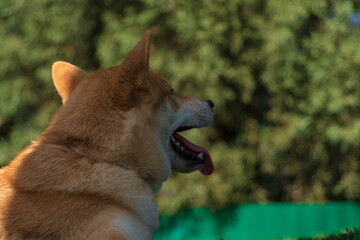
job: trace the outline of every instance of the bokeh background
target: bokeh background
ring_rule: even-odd
[[[172,215],[180,209],[207,206],[214,210],[246,202],[290,201],[295,202],[318,202],[347,200],[360,201],[360,1],[304,0],[300,1],[278,0],[181,0],[121,0],[41,0],[37,1],[21,0],[1,0],[0,8],[0,165],[6,165],[18,152],[47,127],[52,116],[60,105],[61,101],[53,86],[51,76],[51,64],[57,60],[68,61],[89,72],[121,63],[126,54],[140,38],[147,28],[153,31],[150,68],[171,81],[176,91],[214,100],[216,115],[210,127],[189,131],[186,136],[198,144],[207,147],[214,161],[215,171],[211,176],[204,176],[199,173],[187,174],[175,174],[163,187],[158,196],[160,213]]]

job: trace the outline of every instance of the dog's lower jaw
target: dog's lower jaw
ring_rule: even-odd
[[[176,152],[171,145],[169,141],[169,153],[172,170],[177,172],[186,173],[190,173],[199,170],[203,167],[203,163],[201,162],[195,162],[190,159],[188,159]]]

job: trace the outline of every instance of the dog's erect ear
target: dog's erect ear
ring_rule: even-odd
[[[143,71],[146,72],[148,71],[149,61],[150,48],[151,42],[151,31],[147,30],[143,36],[136,45],[127,55],[123,61],[120,66],[120,69],[125,72],[128,76],[134,76]]]
[[[62,99],[63,104],[65,104],[72,92],[75,88],[88,74],[83,71],[79,68],[69,63],[61,61],[56,61],[52,66],[52,76],[54,83],[55,86]]]

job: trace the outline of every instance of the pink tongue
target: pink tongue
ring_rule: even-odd
[[[173,136],[176,140],[182,144],[188,151],[190,151],[198,153],[203,153],[204,159],[204,166],[203,168],[199,170],[202,174],[207,175],[211,175],[214,170],[213,164],[209,153],[208,152],[205,148],[198,146],[192,143],[180,135],[176,133],[174,133]]]

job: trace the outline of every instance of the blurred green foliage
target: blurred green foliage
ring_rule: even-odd
[[[331,235],[325,236],[322,234],[313,238],[299,238],[299,240],[360,240],[360,231],[359,229],[354,227],[353,229],[349,228],[345,230],[338,234]]]
[[[51,81],[51,64],[58,59],[68,61],[90,72],[99,68],[118,65],[147,28],[153,31],[150,68],[171,81],[176,91],[211,99],[215,102],[216,112],[212,126],[184,134],[193,141],[208,148],[215,163],[215,173],[208,177],[195,173],[189,175],[175,174],[164,186],[158,197],[161,211],[171,213],[182,207],[208,205],[215,208],[246,201],[297,201],[356,200],[360,199],[360,65],[360,49],[357,44],[360,37],[360,1],[306,0],[302,1],[228,0],[185,0],[181,1],[167,0],[102,1],[90,0],[45,0],[37,1],[15,0],[3,0],[0,4],[0,166],[12,159],[17,152],[44,130],[60,103]]]

